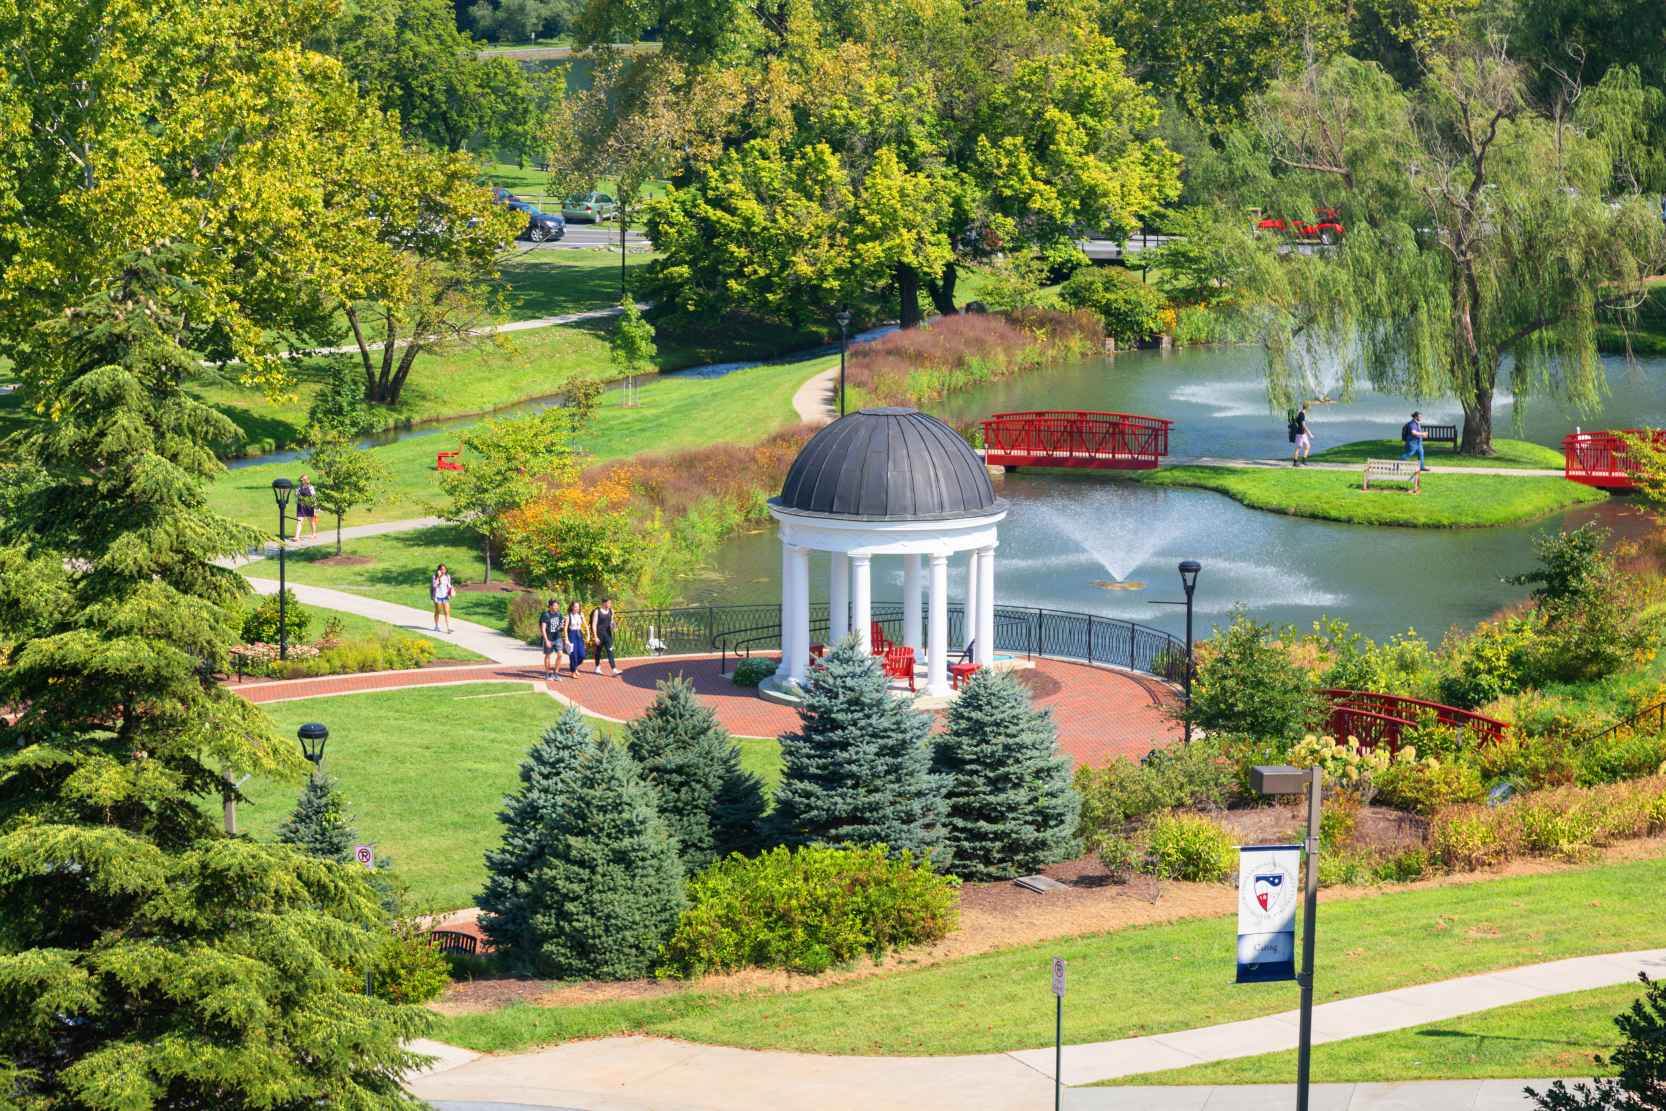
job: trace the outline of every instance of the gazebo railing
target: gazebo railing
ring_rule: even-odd
[[[1014,656],[1055,658],[1137,671],[1177,683],[1184,675],[1185,644],[1166,632],[1135,622],[1070,611],[997,605],[995,652]],[[616,647],[620,654],[647,655],[651,647],[666,653],[719,652],[725,674],[732,660],[780,648],[782,620],[780,604],[667,608],[621,612],[616,621]],[[871,613],[890,639],[900,641],[903,635],[903,606],[899,603],[874,603]],[[957,602],[948,607],[948,643],[957,655],[967,646],[965,607]],[[828,604],[812,603],[810,615],[811,642],[826,640],[830,626]],[[928,628],[926,606],[922,605],[921,630]],[[648,644],[650,626],[657,645]]]

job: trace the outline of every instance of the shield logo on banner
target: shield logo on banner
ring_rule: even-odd
[[[1253,880],[1253,894],[1261,910],[1267,913],[1277,902],[1286,877],[1282,872],[1272,871],[1255,874]]]

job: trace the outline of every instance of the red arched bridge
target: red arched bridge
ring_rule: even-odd
[[[987,464],[1009,467],[1052,467],[1110,469],[1153,469],[1167,452],[1171,420],[1117,412],[1069,410],[1001,412],[982,422],[984,458]]]
[[[1384,744],[1392,754],[1400,747],[1403,731],[1427,724],[1449,727],[1470,743],[1478,746],[1501,740],[1508,726],[1506,722],[1469,711],[1423,700],[1384,693],[1343,689],[1326,689],[1319,692],[1330,701],[1328,726],[1331,736],[1338,740],[1354,736],[1362,749],[1370,750]]]
[[[1633,466],[1629,449],[1623,437],[1650,437],[1657,446],[1666,445],[1666,429],[1628,429],[1613,431],[1577,432],[1563,438],[1565,477],[1569,480],[1593,486],[1611,489],[1633,489],[1635,484],[1632,476]]]

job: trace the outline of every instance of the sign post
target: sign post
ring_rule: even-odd
[[[1066,963],[1064,959],[1055,957],[1052,962],[1052,990],[1056,997],[1055,1083],[1055,1111],[1060,1111],[1062,1100],[1062,1004],[1066,988]]]
[[[355,861],[371,871],[375,870],[374,848],[371,844],[358,843],[353,846],[353,856]],[[368,998],[373,992],[372,970],[367,965],[365,985],[365,993]]]

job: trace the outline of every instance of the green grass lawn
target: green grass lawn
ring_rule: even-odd
[[[1431,466],[1464,467],[1488,467],[1563,470],[1563,454],[1555,449],[1530,442],[1510,439],[1496,439],[1492,442],[1497,454],[1489,457],[1458,455],[1447,445],[1426,446],[1426,462]],[[1400,440],[1371,440],[1352,442],[1315,453],[1311,457],[1314,462],[1362,464],[1368,459],[1399,459],[1404,450]]]
[[[504,796],[519,786],[518,768],[528,749],[562,710],[550,696],[519,683],[473,683],[280,702],[266,706],[281,735],[292,736],[302,722],[323,721],[330,729],[325,768],[339,780],[361,840],[376,843],[379,853],[392,858],[418,906],[446,910],[469,905],[485,880],[483,853],[497,844],[502,828],[495,817]],[[260,838],[269,838],[293,806],[301,784],[255,781],[245,788],[252,803],[239,808],[240,827]],[[743,765],[773,786],[780,774],[779,745],[770,739],[740,739]],[[619,737],[623,727],[600,719],[591,721],[604,735]]]
[[[1415,496],[1398,485],[1363,491],[1358,472],[1289,468],[1238,468],[1186,465],[1149,471],[1138,480],[1157,485],[1199,487],[1220,492],[1250,507],[1289,515],[1362,524],[1422,527],[1470,527],[1522,523],[1576,505],[1601,501],[1607,496],[1599,490],[1559,478],[1481,475],[1424,475],[1420,494]]]
[[[750,443],[797,420],[791,401],[800,385],[832,362],[827,355],[739,370],[719,378],[645,378],[637,391],[638,406],[625,409],[621,392],[606,393],[582,444],[596,462],[620,458],[646,451],[667,451],[721,442]],[[410,438],[373,450],[388,466],[394,477],[388,496],[373,509],[349,515],[347,525],[411,518],[428,514],[440,496],[435,457],[437,451],[458,447],[458,430]],[[209,502],[214,509],[254,527],[269,528],[276,524],[269,483],[278,476],[297,477],[304,469],[304,461],[256,465],[225,472],[210,487]],[[321,519],[320,530],[334,527],[333,517]],[[350,543],[353,554],[363,554],[356,541]],[[528,336],[568,329],[545,329]]]
[[[1641,996],[1641,986],[1631,983],[1546,998],[1398,1031],[1318,1045],[1313,1048],[1312,1080],[1319,1083],[1542,1077],[1588,1077],[1614,1074],[1612,1067],[1597,1067],[1594,1056],[1607,1056],[1619,1042],[1614,1017]],[[1294,1050],[1127,1077],[1105,1082],[1103,1086],[1150,1085],[1221,1085],[1290,1083],[1297,1070]]]
[[[556,1008],[517,1006],[495,1012],[442,1018],[434,1037],[482,1051],[508,1050],[581,1036],[634,1031],[718,1044],[823,1053],[900,1055],[984,1053],[1042,1046],[1052,1040],[1053,1006],[1045,984],[1050,957],[1067,958],[1073,978],[1067,1030],[1073,1044],[1193,1028],[1292,1010],[1299,1001],[1294,983],[1240,986],[1232,984],[1234,918],[1218,917],[1058,940],[809,991],[735,996],[698,996]],[[1666,860],[1652,859],[1363,897],[1324,905],[1317,957],[1319,1002],[1571,956],[1659,946],[1666,937],[1658,907]]]

